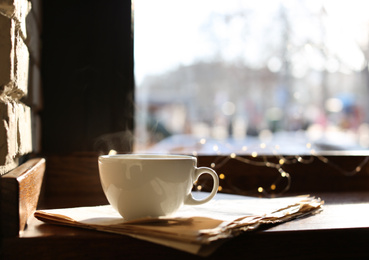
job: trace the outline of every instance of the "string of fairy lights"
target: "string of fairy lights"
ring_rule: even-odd
[[[218,145],[214,145],[213,150],[218,155],[215,160],[211,163],[210,167],[217,171],[231,160],[236,160],[243,163],[255,166],[271,168],[275,169],[279,174],[269,187],[268,189],[262,186],[256,187],[258,193],[267,196],[271,195],[267,190],[274,192],[279,188],[279,193],[273,193],[273,195],[281,195],[290,189],[292,179],[290,173],[284,170],[282,166],[289,164],[301,163],[304,164],[309,164],[313,162],[315,158],[328,165],[344,175],[348,176],[352,176],[360,172],[365,164],[369,161],[369,157],[365,156],[363,160],[351,170],[347,170],[334,163],[324,156],[317,153],[312,147],[312,143],[306,143],[306,147],[309,151],[309,155],[299,156],[300,155],[290,156],[283,156],[278,153],[279,147],[278,145],[274,146],[272,153],[278,162],[273,162],[269,160],[270,156],[263,155],[253,150],[247,157],[241,155],[245,153],[238,154],[233,152],[228,155],[221,155]],[[219,178],[223,181],[226,177],[226,173],[220,173]],[[261,143],[259,148],[264,149],[268,146],[264,143]],[[204,145],[207,140],[203,138],[198,143]],[[246,152],[249,148],[245,146],[242,148],[242,152]],[[282,181],[283,179],[284,187],[277,187]],[[202,187],[199,183],[196,188],[201,191]],[[199,152],[193,151],[192,155],[197,156]],[[218,191],[224,189],[220,185]]]

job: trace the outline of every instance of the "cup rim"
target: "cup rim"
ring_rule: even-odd
[[[99,156],[99,160],[118,160],[122,159],[137,160],[188,160],[196,160],[196,157],[190,155],[170,154],[155,154],[133,153],[131,154],[121,154],[107,155],[109,154]]]

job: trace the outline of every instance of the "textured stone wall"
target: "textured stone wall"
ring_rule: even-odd
[[[34,148],[32,145],[32,123],[34,115],[32,111],[35,103],[40,103],[38,94],[35,94],[40,86],[39,73],[39,48],[38,35],[40,34],[38,30],[37,13],[32,10],[33,1],[23,0],[0,0],[0,175],[4,174],[17,166],[19,157],[31,152]],[[35,1],[37,7],[38,1]]]

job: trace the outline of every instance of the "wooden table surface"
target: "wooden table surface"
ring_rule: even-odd
[[[323,211],[315,215],[272,226],[266,226],[265,229],[254,232],[247,232],[226,242],[206,259],[319,259],[369,259],[369,192],[348,192],[346,193],[330,193],[312,194],[320,197],[326,202]],[[3,239],[3,259],[25,259],[30,258],[49,259],[145,259],[154,256],[159,259],[205,259],[184,252],[125,236],[75,228],[45,224],[32,217],[28,221],[28,227],[17,237]]]

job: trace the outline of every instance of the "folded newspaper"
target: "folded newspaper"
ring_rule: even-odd
[[[235,195],[218,193],[213,200],[205,204],[196,206],[184,206],[174,215],[170,217],[152,218],[147,218],[130,221],[126,221],[109,205],[90,207],[84,207],[57,209],[39,210],[34,214],[37,219],[47,223],[71,226],[126,235],[174,248],[194,254],[206,256],[215,251],[223,242],[244,232],[257,229],[261,225],[285,222],[296,218],[313,214],[322,210],[323,201],[319,198],[312,197],[308,195],[278,198],[257,198]]]

